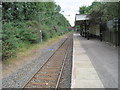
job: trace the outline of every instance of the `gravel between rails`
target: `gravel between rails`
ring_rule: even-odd
[[[72,67],[72,59],[73,45],[73,38],[71,34],[70,41],[70,46],[67,51],[68,53],[67,57],[64,68],[60,81],[59,86],[57,87],[62,88],[71,88],[71,81]]]
[[[2,79],[2,88],[20,88],[31,78],[40,67],[43,63],[45,63],[48,58],[56,51],[54,50],[57,50],[62,43],[63,43],[66,38],[63,38],[63,39],[49,47],[50,48],[44,49],[42,51],[42,55],[37,59],[31,62],[19,69],[15,72],[13,73],[9,76]]]

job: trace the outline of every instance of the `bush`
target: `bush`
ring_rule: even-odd
[[[39,30],[42,29],[42,34],[43,38],[44,41],[50,38],[52,38],[56,36],[57,35],[61,35],[66,32],[63,27],[71,26],[70,25],[69,23],[63,15],[59,13],[60,11],[60,6],[55,4],[54,2],[46,3],[42,2],[44,3],[28,2],[29,3],[24,2],[20,3],[14,2],[16,3],[7,2],[3,2],[5,3],[2,3],[3,18],[2,18],[4,23],[2,27],[3,27],[3,59],[6,58],[8,58],[14,56],[17,49],[20,48],[21,48],[22,44],[23,46],[26,45],[27,47],[28,43],[30,45],[36,43],[40,41],[40,34]],[[41,12],[46,12],[44,13],[39,13]],[[42,28],[40,26],[41,23]],[[55,11],[57,12],[54,12]]]
[[[3,42],[2,49],[2,53],[3,51],[2,55],[4,59],[8,58],[9,57],[15,56],[15,53],[16,49],[20,47],[21,43],[31,43],[29,44],[37,43],[38,41],[38,39],[37,32],[36,32],[33,30],[27,27],[25,23],[19,23],[21,24],[15,23],[17,24],[10,23],[7,23],[3,24],[2,28],[3,30],[3,37],[2,44]]]
[[[3,27],[3,35],[2,39],[3,37],[2,42],[2,50],[3,54],[2,52],[3,59],[4,58],[10,57],[15,54],[15,50],[18,46],[19,48],[19,41],[16,37],[15,34],[15,30],[14,32],[13,28],[10,23],[8,24],[4,24]]]

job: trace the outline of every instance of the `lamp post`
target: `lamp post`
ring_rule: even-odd
[[[40,30],[40,41],[42,44],[42,30]]]
[[[38,12],[39,16],[39,23],[40,35],[40,41],[42,44],[42,28],[40,16],[42,13],[45,13],[43,12]]]
[[[42,18],[42,14],[46,12],[38,12],[39,16],[39,23],[40,35],[40,41],[42,44],[43,39],[42,41],[43,38],[42,35],[42,27],[41,22],[44,20],[40,19]],[[41,18],[40,17],[41,14]]]
[[[42,37],[42,26],[41,23],[43,21],[48,19],[51,18],[51,17],[47,17],[48,18],[42,19],[40,18],[40,15],[42,15],[43,13],[46,13],[46,12],[38,12],[39,16],[40,41],[42,43],[43,40],[43,37]],[[42,17],[42,16],[41,17]],[[52,17],[53,17],[53,16]]]

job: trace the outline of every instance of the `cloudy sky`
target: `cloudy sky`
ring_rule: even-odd
[[[94,0],[55,0],[56,4],[60,5],[61,7],[61,11],[65,11],[61,13],[68,19],[66,20],[70,20],[69,21],[72,26],[74,26],[75,16],[76,12],[78,15],[79,7],[82,6],[87,6],[91,5]],[[71,16],[68,16],[69,15]]]

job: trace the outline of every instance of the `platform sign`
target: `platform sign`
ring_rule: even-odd
[[[107,22],[107,26],[109,30],[109,31],[113,31],[113,24],[114,26],[113,20],[111,20]]]

